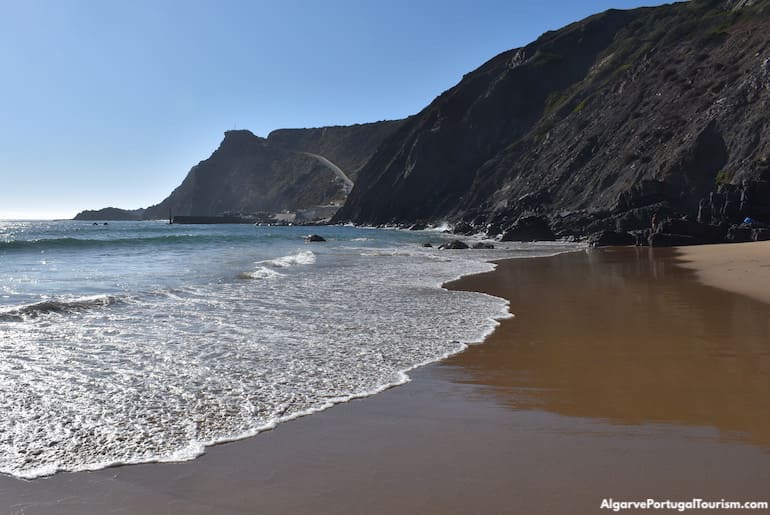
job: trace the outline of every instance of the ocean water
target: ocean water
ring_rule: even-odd
[[[508,312],[506,301],[483,294],[443,290],[440,284],[463,275],[491,270],[490,259],[547,255],[575,248],[568,244],[512,244],[493,250],[440,251],[420,246],[423,241],[438,243],[448,237],[438,231],[417,232],[346,227],[258,227],[243,225],[172,225],[162,222],[112,222],[106,225],[69,221],[0,223],[0,473],[31,479],[61,471],[91,470],[118,464],[188,460],[200,455],[208,445],[255,435],[282,422],[406,382],[408,370],[462,350],[468,344],[480,342]],[[327,243],[305,243],[302,237],[312,231],[327,237]]]

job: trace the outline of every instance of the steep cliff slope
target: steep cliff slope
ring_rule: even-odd
[[[275,211],[305,207],[344,199],[344,193],[341,183],[335,177],[333,172],[309,156],[273,147],[263,138],[257,137],[247,130],[227,131],[225,137],[218,149],[208,158],[192,168],[182,183],[160,204],[148,208],[145,212],[145,218],[165,218],[171,212],[175,215],[214,215],[226,212],[240,212]]]
[[[661,208],[673,214],[697,214],[698,200],[720,183],[767,177],[770,172],[770,23],[768,1],[696,1],[628,11],[607,11],[543,36],[530,45],[500,54],[473,72],[400,127],[380,148],[362,169],[355,187],[335,219],[373,224],[461,218],[480,226],[490,222],[506,223],[524,214],[543,214],[568,233],[609,226],[627,230],[649,225],[650,213]]]
[[[170,212],[176,215],[214,215],[229,211],[247,213],[266,211],[294,210],[334,202],[342,203],[350,189],[349,175],[353,176],[387,135],[400,125],[401,121],[388,121],[354,126],[310,129],[285,129],[273,132],[268,139],[257,137],[247,130],[227,131],[219,148],[208,158],[192,168],[181,185],[162,202],[146,209],[144,219],[167,218]]]

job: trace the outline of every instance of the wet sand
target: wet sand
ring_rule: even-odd
[[[694,272],[677,265],[675,250],[625,248],[574,253],[553,257],[502,262],[495,272],[462,279],[450,287],[482,291],[508,298],[515,317],[504,321],[488,341],[450,359],[412,372],[412,383],[288,423],[251,439],[209,449],[206,455],[193,462],[122,467],[87,473],[61,474],[30,482],[0,477],[0,513],[463,513],[579,514],[600,512],[601,499],[705,499],[770,500],[770,304],[698,283]]]

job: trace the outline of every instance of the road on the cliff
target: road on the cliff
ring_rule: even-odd
[[[317,154],[306,152],[299,152],[302,154],[312,157],[316,159],[329,168],[342,180],[348,188],[352,189],[354,184],[352,180],[344,173],[344,171],[335,164],[323,156]]]

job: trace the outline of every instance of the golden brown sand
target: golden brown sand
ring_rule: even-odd
[[[696,271],[698,279],[705,284],[725,289],[746,295],[770,304],[770,241],[761,242],[687,247],[679,248],[680,257],[684,260],[683,265]]]
[[[769,500],[770,488],[770,307],[750,298],[698,284],[692,272],[676,265],[675,250],[611,249],[544,258],[503,262],[495,272],[460,280],[451,287],[482,291],[509,298],[515,318],[505,320],[488,341],[450,359],[414,372],[412,383],[285,424],[255,438],[209,449],[205,456],[188,463],[122,467],[89,473],[61,474],[31,483],[0,477],[0,513],[236,513],[575,514],[599,513],[602,499],[708,499]]]

